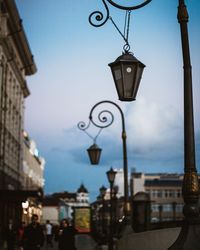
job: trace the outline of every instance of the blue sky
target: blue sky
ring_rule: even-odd
[[[23,23],[38,70],[36,74],[27,79],[31,94],[26,100],[25,119],[25,127],[31,138],[36,141],[40,155],[46,159],[45,180],[45,193],[66,190],[73,192],[79,187],[82,181],[88,189],[92,200],[97,196],[99,187],[103,184],[108,186],[105,172],[111,167],[122,168],[121,119],[118,112],[107,106],[114,112],[115,120],[112,126],[102,131],[96,143],[103,149],[101,161],[99,166],[90,166],[86,151],[93,141],[77,128],[77,122],[82,121],[87,122],[90,110],[95,103],[102,100],[111,100],[119,104],[125,114],[127,135],[128,159],[129,170],[133,167],[138,171],[151,172],[175,172],[182,173],[184,168],[183,159],[183,83],[182,56],[179,25],[176,18],[178,1],[170,0],[154,0],[144,8],[132,12],[131,19],[129,41],[135,56],[146,65],[136,101],[129,103],[119,103],[108,63],[112,62],[121,54],[124,42],[110,21],[100,28],[95,28],[89,24],[88,19],[89,14],[96,10],[105,11],[102,2],[97,0],[58,0],[16,0]],[[191,0],[186,2],[190,18],[188,23],[193,80],[195,127],[196,151],[196,160],[198,172],[200,167],[200,116],[198,108],[200,100],[200,17],[199,13],[200,5],[200,0]],[[124,19],[124,12],[109,5],[111,15],[119,27],[123,31]],[[136,4],[142,1],[131,1]],[[128,1],[117,1],[123,3]]]

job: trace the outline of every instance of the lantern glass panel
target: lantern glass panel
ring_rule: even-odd
[[[120,65],[114,65],[112,71],[113,69],[113,75],[116,87],[118,93],[118,97],[119,96],[123,95],[123,81],[121,72],[121,68]]]
[[[123,78],[124,86],[124,97],[127,98],[131,98],[133,96],[133,92],[135,85],[135,80],[137,68],[136,65],[125,63],[127,64],[123,64],[123,68],[122,71],[123,69],[124,79]]]
[[[134,90],[133,94],[136,98],[136,96],[138,89],[141,79],[144,68],[144,67],[140,62],[137,68],[136,76]]]

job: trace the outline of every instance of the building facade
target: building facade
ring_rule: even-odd
[[[8,220],[13,220],[13,223],[17,223],[21,218],[21,209],[22,201],[24,201],[26,194],[22,191],[23,187],[22,182],[23,182],[21,173],[23,164],[23,141],[24,119],[24,100],[30,93],[26,81],[26,77],[35,73],[36,71],[36,67],[20,17],[14,0],[5,0],[0,2],[0,195],[1,199],[0,208],[0,225],[3,226],[8,224]]]
[[[66,191],[64,192],[55,193],[50,195],[47,195],[44,197],[42,209],[42,223],[45,223],[47,219],[48,220],[55,224],[59,224],[62,219],[67,218],[72,221],[73,220],[74,208],[77,207],[90,207],[89,199],[89,195],[88,191],[82,183],[79,188],[78,187],[77,192],[71,193]]]
[[[37,214],[40,220],[42,213],[42,201],[44,184],[45,182],[44,177],[45,159],[39,155],[38,149],[37,149],[35,141],[32,140],[24,130],[23,135],[23,158],[21,175],[22,183],[21,181],[22,189],[22,190],[26,190],[27,194],[33,193],[35,195],[29,196],[27,195],[27,199],[23,203],[23,212],[22,219],[27,223],[31,222],[31,218],[32,214]]]
[[[166,221],[179,220],[183,219],[183,214],[182,210],[184,204],[182,196],[182,185],[183,175],[179,174],[159,173],[152,174],[148,174],[133,172],[131,176],[131,184],[132,196],[139,192],[145,192],[150,195],[151,205],[151,221],[153,222]]]

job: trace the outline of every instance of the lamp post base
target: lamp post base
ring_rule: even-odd
[[[183,225],[180,233],[177,239],[174,243],[168,250],[199,250],[200,248],[200,220],[199,218],[192,221],[185,221],[184,225]]]

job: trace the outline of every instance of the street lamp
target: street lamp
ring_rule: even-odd
[[[96,142],[97,136],[101,133],[99,132],[96,137],[93,138],[87,131],[90,126],[91,123],[96,127],[100,129],[100,131],[105,128],[109,127],[113,122],[114,120],[114,116],[112,112],[108,110],[104,110],[100,112],[97,116],[98,120],[98,124],[93,118],[93,112],[97,107],[98,106],[102,104],[110,104],[116,107],[119,111],[121,116],[122,126],[122,136],[123,156],[123,162],[124,182],[124,216],[126,220],[128,216],[130,208],[129,203],[128,196],[129,198],[128,187],[128,168],[127,151],[126,138],[127,138],[126,134],[125,125],[125,120],[123,112],[119,106],[114,102],[108,100],[102,101],[101,101],[95,104],[92,108],[89,115],[89,122],[87,125],[83,122],[82,121],[78,123],[78,128],[94,139]],[[90,154],[96,153],[97,152],[90,150]]]
[[[106,11],[106,15],[99,11],[92,12],[89,16],[89,22],[92,26],[96,27],[100,27],[104,25],[110,19],[112,23],[124,40],[125,42],[122,55],[118,57],[115,61],[109,64],[114,80],[118,95],[120,101],[135,101],[137,92],[145,65],[136,58],[130,51],[129,53],[130,47],[128,39],[129,33],[130,19],[131,11],[138,9],[146,5],[151,2],[151,0],[147,0],[140,4],[132,6],[124,6],[117,4],[111,0],[107,0],[108,3],[117,8],[126,11],[125,21],[124,28],[124,33],[122,33],[115,23],[110,15],[109,9],[107,4],[106,0],[102,0]]]
[[[108,180],[110,184],[110,227],[109,244],[109,250],[113,250],[113,186],[115,178],[117,172],[112,169],[114,168],[110,168],[110,170],[106,172]]]

